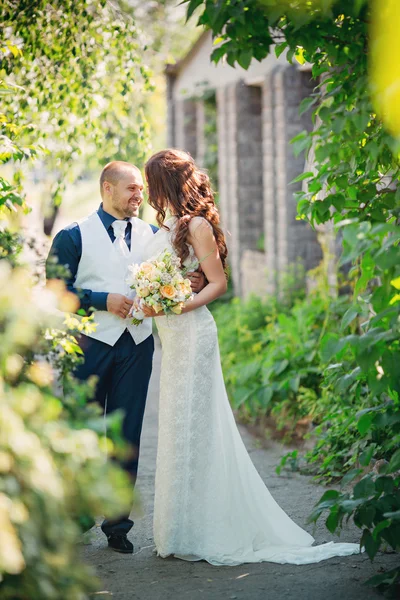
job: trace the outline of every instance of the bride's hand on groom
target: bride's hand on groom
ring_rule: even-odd
[[[191,285],[193,293],[198,293],[205,287],[206,283],[206,279],[204,274],[201,270],[201,267],[199,267],[199,270],[194,272],[187,273],[186,277],[191,281]]]
[[[133,300],[121,294],[113,293],[109,293],[107,297],[107,311],[112,313],[123,319],[127,318],[133,304]]]

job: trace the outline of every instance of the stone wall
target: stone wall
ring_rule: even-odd
[[[295,157],[289,140],[305,129],[310,130],[312,126],[309,114],[298,116],[300,102],[311,93],[314,84],[310,81],[310,73],[289,65],[276,62],[274,68],[269,68],[261,79],[250,84],[242,80],[216,86],[218,146],[219,205],[222,223],[227,239],[232,278],[235,294],[246,295],[252,291],[271,293],[279,290],[279,276],[287,271],[290,264],[301,261],[307,271],[317,265],[322,255],[316,234],[306,223],[296,219],[297,209],[294,193],[301,188],[301,183],[291,184],[292,180],[304,171],[305,156]],[[168,138],[175,141],[175,145],[189,151],[201,165],[206,149],[204,134],[205,118],[203,102],[194,99],[178,97],[169,90],[173,110],[168,112],[174,131]],[[262,236],[264,240],[264,252],[259,251]]]
[[[258,251],[248,250],[244,250],[241,260],[242,297],[246,298],[253,293],[261,297],[265,297],[268,293],[268,277],[265,253]]]

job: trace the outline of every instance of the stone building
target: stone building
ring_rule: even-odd
[[[312,124],[309,114],[299,116],[299,104],[313,90],[309,69],[289,64],[283,54],[278,60],[273,53],[261,62],[253,61],[249,69],[233,68],[225,63],[211,64],[212,36],[206,31],[181,61],[167,67],[168,121],[168,145],[185,149],[203,166],[207,166],[208,145],[213,116],[209,109],[214,105],[216,128],[219,202],[223,226],[227,235],[233,284],[236,295],[246,295],[250,292],[264,294],[278,290],[279,276],[300,259],[307,271],[321,260],[321,250],[314,231],[304,222],[295,219],[297,213],[294,192],[301,189],[301,183],[289,184],[292,180],[304,171],[304,156],[294,157],[290,140],[304,129],[310,130]]]

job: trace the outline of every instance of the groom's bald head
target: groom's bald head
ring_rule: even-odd
[[[101,196],[104,197],[104,183],[108,182],[115,186],[125,177],[131,174],[132,172],[141,176],[140,170],[134,165],[130,163],[123,161],[112,161],[105,166],[102,171],[100,177],[100,188]]]
[[[143,199],[143,189],[144,191],[143,179],[140,170],[135,166],[127,162],[121,161],[112,161],[103,168],[100,178],[100,188],[104,210],[116,218],[121,219],[139,216],[139,209]]]

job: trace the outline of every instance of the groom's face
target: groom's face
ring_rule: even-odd
[[[139,211],[140,206],[143,201],[143,191],[144,187],[142,177],[139,171],[133,170],[129,170],[124,174],[112,188],[112,195],[111,199],[114,210],[119,213],[122,218],[138,217]]]

